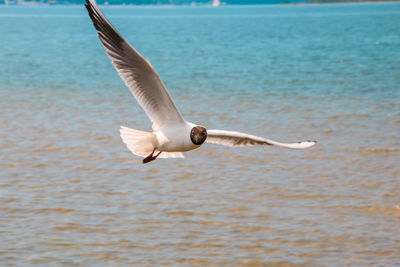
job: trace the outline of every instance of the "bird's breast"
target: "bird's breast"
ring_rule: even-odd
[[[157,139],[157,150],[161,151],[170,152],[180,152],[189,151],[198,148],[199,146],[192,143],[190,139],[190,129],[187,129],[187,127],[175,127],[173,128],[169,128],[165,129],[155,132]]]

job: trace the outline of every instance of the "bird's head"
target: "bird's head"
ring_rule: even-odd
[[[205,128],[201,126],[196,126],[191,129],[190,137],[192,142],[192,143],[196,145],[200,145],[204,143],[207,137],[207,132],[206,128]]]

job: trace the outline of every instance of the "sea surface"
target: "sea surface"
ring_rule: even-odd
[[[181,112],[187,120],[212,128],[240,131],[284,142],[293,142],[310,139],[319,141],[314,148],[298,151],[274,147],[231,148],[206,144],[197,150],[186,153],[186,159],[160,159],[145,165],[125,147],[119,136],[119,125],[151,131],[151,123],[123,83],[106,56],[84,6],[0,6],[0,266],[124,266],[132,264],[148,266],[397,266],[400,262],[400,3],[376,4],[196,7],[101,7],[108,18],[127,40],[151,62],[160,75]]]

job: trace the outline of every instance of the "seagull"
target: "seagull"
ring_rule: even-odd
[[[149,61],[144,57],[120,35],[100,10],[94,0],[86,0],[85,6],[97,32],[99,38],[110,60],[120,76],[152,122],[152,133],[121,126],[119,134],[129,150],[134,154],[144,158],[143,163],[151,162],[157,158],[184,158],[183,152],[199,148],[203,143],[207,143],[238,147],[262,145],[277,146],[294,149],[301,149],[308,148],[316,144],[315,140],[295,143],[283,143],[256,136],[235,131],[217,130],[208,130],[203,126],[186,121],[181,115],[159,76]]]

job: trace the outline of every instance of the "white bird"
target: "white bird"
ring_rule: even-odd
[[[294,149],[301,149],[313,146],[317,142],[311,141],[292,143],[281,143],[260,137],[234,131],[214,130],[208,130],[204,127],[186,121],[181,115],[165,87],[159,76],[150,63],[133,48],[117,31],[111,24],[100,10],[94,0],[86,0],[86,7],[96,29],[99,38],[107,54],[118,73],[140,105],[152,121],[153,132],[146,132],[121,126],[120,135],[123,141],[131,152],[138,156],[144,157],[143,164],[158,158],[184,158],[183,153],[200,147],[204,142],[232,146],[274,145]]]

